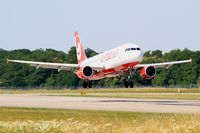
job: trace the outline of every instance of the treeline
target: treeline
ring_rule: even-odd
[[[0,49],[0,86],[7,87],[13,86],[16,87],[39,87],[37,86],[44,87],[76,87],[82,85],[82,80],[78,79],[76,75],[71,72],[64,71],[58,72],[57,70],[47,69],[43,69],[41,68],[37,70],[33,67],[28,66],[28,65],[12,63],[7,64],[7,58],[12,59],[25,60],[36,61],[51,62],[55,62],[64,63],[62,62],[71,63],[77,63],[76,54],[76,50],[74,46],[66,53],[61,51],[57,51],[52,49],[40,49],[32,51],[26,49],[22,49],[9,51]],[[187,64],[175,65],[167,69],[163,68],[157,70],[157,76],[153,79],[147,81],[141,78],[139,74],[135,75],[132,80],[134,81],[135,85],[151,85],[158,86],[181,85],[200,84],[200,51],[191,51],[187,49],[181,50],[177,49],[163,54],[161,50],[149,51],[144,52],[144,59],[143,63],[149,63],[170,61],[183,60],[188,59],[191,57],[193,61],[192,64],[188,63]],[[121,86],[124,79],[124,77],[117,77],[115,78],[105,79],[94,82],[94,85],[103,87],[108,86],[116,87]],[[97,54],[94,50],[90,49],[86,49],[86,54],[88,58]]]

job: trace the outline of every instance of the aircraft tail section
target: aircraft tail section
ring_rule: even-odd
[[[81,42],[78,32],[75,32],[74,34],[75,38],[75,42],[77,55],[78,64],[82,63],[83,61],[87,59],[85,52],[85,51]]]

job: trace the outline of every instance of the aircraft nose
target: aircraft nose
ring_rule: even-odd
[[[142,55],[144,54],[142,50],[140,50],[140,56],[144,56]]]
[[[143,52],[140,50],[137,51],[137,56],[143,56]]]
[[[141,49],[139,52],[138,50],[138,54],[137,58],[140,63],[143,59],[143,53]]]

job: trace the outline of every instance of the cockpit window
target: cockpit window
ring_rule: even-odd
[[[125,51],[130,51],[131,49],[132,48],[128,48],[124,51],[127,52]]]
[[[131,48],[131,50],[136,50],[136,48]]]
[[[140,48],[137,48],[137,50],[140,50]]]
[[[140,48],[128,48],[124,51],[126,52],[131,50],[132,51],[136,50],[140,50]]]

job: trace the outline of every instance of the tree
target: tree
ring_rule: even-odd
[[[65,61],[68,63],[77,63],[77,58],[76,51],[76,47],[71,47],[71,49],[70,49],[65,57]]]
[[[56,82],[54,78],[53,79],[53,75],[52,77],[48,78],[46,81],[44,86],[49,87],[55,86]]]
[[[197,80],[197,84],[200,84],[200,75]]]
[[[59,72],[56,70],[48,69],[44,69],[40,68],[37,70],[33,67],[28,66],[28,65],[12,63],[7,64],[6,61],[7,58],[12,59],[16,59],[38,61],[53,62],[57,62],[64,63],[62,62],[73,63],[77,63],[76,48],[71,46],[71,49],[66,53],[52,49],[39,49],[32,51],[26,49],[22,49],[9,51],[0,49],[0,86],[7,86],[28,87],[28,86],[32,87],[39,86],[59,86],[74,87],[82,85],[82,81],[72,72],[63,71]],[[162,51],[158,50],[152,51],[148,51],[144,53],[144,59],[143,63],[149,63],[169,61],[182,60],[187,59],[191,57],[193,61],[192,64],[186,63],[188,64],[174,65],[168,69],[163,68],[161,69],[157,69],[157,76],[151,80],[147,81],[141,78],[139,74],[133,75],[132,79],[135,85],[153,85],[158,86],[179,85],[200,84],[200,51],[193,51],[186,49],[182,50],[176,49],[169,52],[162,54]],[[105,79],[99,80],[94,82],[94,85],[101,86],[122,86],[123,77],[114,77],[116,78]],[[98,54],[98,53],[91,49],[87,48],[85,51],[88,58]]]
[[[162,56],[162,51],[160,50],[155,50],[154,52],[153,50],[151,56],[156,56],[154,57],[161,58]]]
[[[84,51],[86,52],[86,56],[89,58],[90,57],[92,57],[98,54],[98,53],[93,50],[89,48],[88,48]]]
[[[151,51],[149,51],[151,50],[147,51],[144,53],[144,57],[151,57]]]

